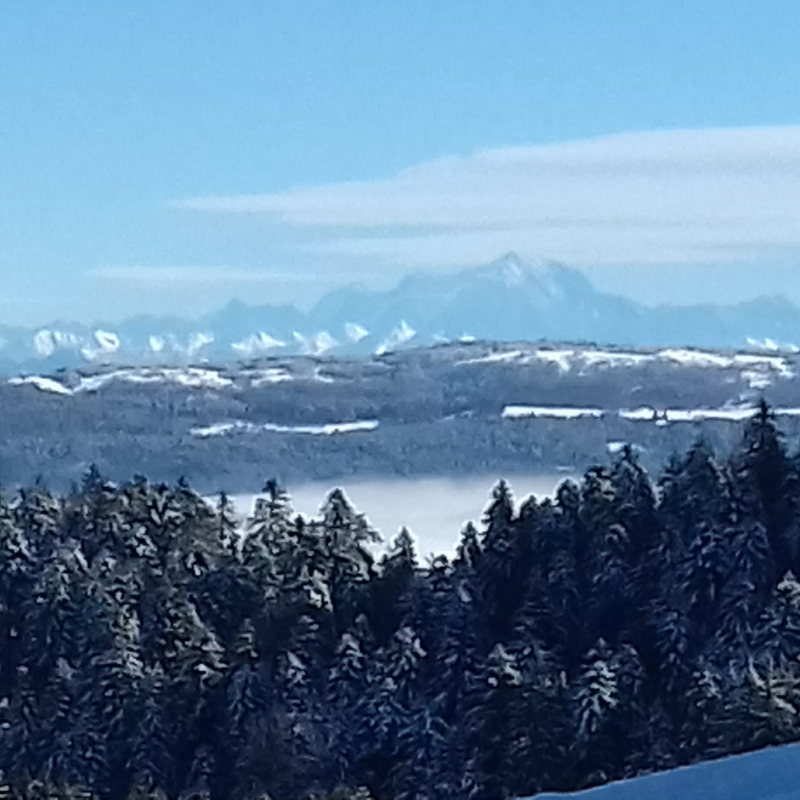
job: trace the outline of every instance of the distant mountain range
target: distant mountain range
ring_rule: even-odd
[[[307,355],[382,353],[413,345],[449,341],[480,339],[500,341],[543,340],[650,346],[668,345],[723,348],[793,349],[800,340],[800,310],[785,299],[766,297],[731,306],[712,305],[647,307],[622,297],[598,291],[581,272],[556,263],[527,261],[511,253],[486,266],[448,274],[419,273],[410,275],[389,291],[374,291],[350,286],[328,293],[307,313],[288,305],[254,307],[235,300],[218,311],[193,321],[175,317],[137,316],[119,323],[90,326],[57,322],[39,330],[0,326],[0,371],[7,373],[78,366],[81,362],[148,364],[249,360],[268,355],[300,353]]]

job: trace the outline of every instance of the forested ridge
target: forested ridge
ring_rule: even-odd
[[[4,496],[0,505],[0,763],[3,797],[198,798],[378,798],[390,800],[525,797],[545,789],[575,789],[608,780],[800,738],[800,460],[789,455],[766,405],[746,428],[741,446],[724,462],[702,441],[668,464],[654,483],[627,449],[612,466],[591,468],[580,483],[564,482],[553,500],[527,499],[516,512],[507,485],[498,483],[479,527],[465,526],[455,558],[418,563],[411,534],[403,530],[377,563],[369,548],[378,535],[337,489],[314,520],[296,516],[282,487],[268,480],[242,535],[225,494],[214,509],[185,483],[153,486],[143,476],[117,487],[92,469],[71,493],[56,497],[41,484]]]
[[[64,493],[95,463],[106,478],[121,483],[142,472],[155,484],[185,475],[194,489],[208,495],[221,487],[232,493],[254,493],[271,476],[290,486],[317,480],[335,483],[343,478],[504,476],[559,471],[580,473],[604,454],[609,443],[630,442],[648,471],[658,472],[673,451],[685,452],[701,433],[720,454],[728,454],[741,438],[743,424],[730,418],[678,417],[685,412],[754,408],[763,394],[774,408],[785,433],[800,440],[800,417],[790,411],[800,408],[800,354],[604,348],[572,344],[474,342],[415,348],[364,359],[294,357],[182,369],[97,367],[0,381],[0,483],[11,486],[27,485],[44,472],[50,488]],[[506,408],[521,405],[563,410],[594,409],[600,415],[504,417]],[[333,435],[312,435],[307,429],[359,422],[378,423],[372,429]]]

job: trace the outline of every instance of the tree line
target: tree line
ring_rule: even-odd
[[[671,461],[653,482],[628,448],[612,466],[591,468],[579,483],[565,481],[553,499],[528,498],[516,509],[507,484],[499,481],[479,525],[465,525],[454,557],[437,556],[420,565],[411,533],[403,529],[380,558],[373,556],[379,535],[338,489],[330,492],[316,518],[297,516],[283,487],[269,480],[243,527],[224,493],[214,508],[182,480],[176,486],[152,485],[142,475],[118,487],[92,469],[72,492],[57,497],[40,483],[0,499],[0,798],[307,800],[314,798],[416,800],[527,797],[543,790],[567,790],[800,738],[800,459],[789,455],[767,406],[761,407],[734,453],[721,461],[703,440]]]

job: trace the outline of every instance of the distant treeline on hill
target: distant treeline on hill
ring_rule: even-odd
[[[120,369],[0,379],[0,482],[7,486],[25,486],[42,473],[51,487],[64,492],[94,463],[108,479],[121,483],[138,471],[155,483],[172,483],[185,474],[194,488],[206,494],[223,487],[234,493],[252,493],[260,488],[266,474],[292,486],[321,479],[334,485],[360,478],[531,474],[561,471],[579,473],[625,441],[633,445],[646,469],[659,470],[673,452],[684,452],[702,434],[719,454],[728,454],[742,436],[741,416],[766,396],[788,437],[800,439],[800,355],[783,354],[731,354],[670,349],[659,352],[529,343],[506,345],[479,342],[405,351],[371,359],[284,359],[223,368],[209,366],[174,370]],[[520,407],[539,409],[534,415],[518,414]]]
[[[787,454],[767,406],[748,423],[739,449],[722,462],[703,441],[669,464],[654,485],[628,448],[610,468],[591,468],[580,483],[564,482],[553,500],[528,498],[517,513],[505,483],[497,484],[481,525],[464,527],[456,557],[418,565],[411,535],[404,529],[377,564],[369,547],[378,535],[337,489],[329,495],[317,519],[295,516],[285,491],[269,480],[243,533],[224,494],[215,510],[186,485],[153,485],[142,477],[116,487],[91,469],[80,488],[59,498],[37,484],[0,502],[0,765],[3,796],[25,798],[193,798],[298,800],[325,797],[400,800],[523,797],[545,790],[566,790],[800,738],[800,463]]]

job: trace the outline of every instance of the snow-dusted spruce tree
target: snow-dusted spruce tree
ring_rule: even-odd
[[[484,513],[481,556],[476,567],[476,586],[480,599],[481,612],[484,618],[486,642],[499,638],[505,638],[512,623],[513,613],[521,600],[520,569],[518,546],[518,529],[515,524],[513,499],[507,483],[501,480],[493,489],[491,502]]]
[[[254,624],[251,619],[244,619],[229,649],[228,660],[230,667],[224,680],[224,695],[220,712],[217,718],[222,782],[234,786],[238,796],[250,796],[271,779],[270,760],[266,757],[270,750],[270,728],[272,693],[267,666],[262,657]]]
[[[372,626],[376,633],[380,644],[386,644],[401,624],[406,621],[410,622],[414,614],[415,582],[419,568],[413,536],[404,526],[392,542],[388,550],[380,560],[378,576],[371,582],[371,612]]]
[[[776,563],[785,565],[798,556],[800,545],[800,520],[798,514],[800,499],[800,479],[789,458],[781,435],[776,426],[774,416],[763,399],[758,412],[746,425],[742,445],[732,459],[731,469],[744,515],[762,521],[770,541],[770,549]]]
[[[380,541],[380,534],[372,528],[364,515],[356,511],[341,490],[335,489],[328,495],[321,509],[324,549],[327,559],[327,580],[337,632],[345,630],[353,618],[358,606],[359,589],[363,588],[375,575],[374,559],[367,546]]]
[[[264,486],[264,495],[256,498],[253,511],[246,521],[245,533],[246,537],[242,546],[245,561],[257,571],[268,568],[279,572],[282,564],[289,556],[293,539],[294,517],[289,494],[276,480],[268,480]]]
[[[234,505],[227,493],[223,491],[219,493],[217,504],[217,534],[219,546],[224,553],[230,556],[235,556],[237,551],[238,527],[238,522]]]

